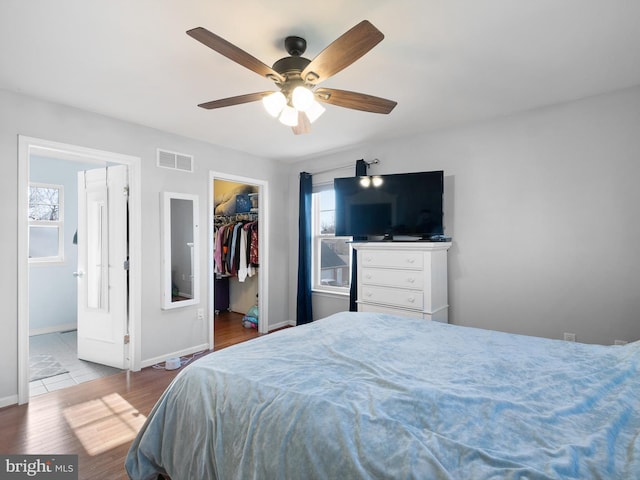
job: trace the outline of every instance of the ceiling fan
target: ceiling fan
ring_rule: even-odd
[[[296,36],[290,36],[285,39],[285,47],[290,56],[278,60],[270,67],[233,44],[202,27],[198,27],[185,32],[190,36],[206,46],[275,83],[279,91],[266,91],[247,94],[203,103],[197,106],[207,109],[213,109],[262,100],[266,110],[284,124],[290,126],[296,135],[310,132],[310,124],[318,118],[325,110],[321,103],[369,112],[387,114],[393,110],[397,102],[361,93],[330,88],[319,88],[318,84],[346,68],[368,52],[385,37],[370,21],[364,20],[339,37],[312,60],[302,57],[306,47],[306,40]]]

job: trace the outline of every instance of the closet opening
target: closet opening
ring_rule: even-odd
[[[247,338],[268,332],[268,324],[266,312],[266,265],[267,261],[266,234],[266,183],[259,180],[222,174],[212,173],[210,181],[211,190],[210,217],[210,284],[212,331],[211,339],[223,324],[225,332],[233,331]]]

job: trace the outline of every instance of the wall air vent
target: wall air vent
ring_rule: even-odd
[[[157,167],[165,168],[187,172],[193,172],[193,156],[165,150],[157,149]]]

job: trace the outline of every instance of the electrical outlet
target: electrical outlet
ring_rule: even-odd
[[[628,343],[627,341],[623,340],[616,340],[618,339],[614,340],[614,345],[624,345]]]
[[[576,334],[574,333],[565,332],[564,335],[564,339],[565,341],[576,342]]]
[[[203,320],[204,318],[204,309],[200,308],[201,309],[197,309],[197,319],[199,320]]]

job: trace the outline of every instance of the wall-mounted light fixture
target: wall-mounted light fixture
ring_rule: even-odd
[[[372,187],[378,187],[382,185],[383,183],[383,178],[379,176],[375,175],[376,176],[362,176],[360,179],[360,185],[365,188],[367,188],[372,185],[374,186]]]

